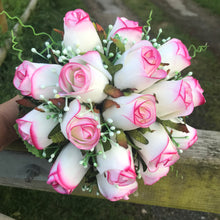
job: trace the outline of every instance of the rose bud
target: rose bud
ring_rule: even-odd
[[[206,102],[204,97],[203,94],[204,90],[201,87],[198,80],[190,76],[188,76],[183,79],[183,80],[189,84],[192,90],[192,94],[193,98],[194,107],[204,104]]]
[[[110,142],[111,144],[111,149],[105,152],[104,153],[104,157],[102,154],[97,156],[97,165],[98,163],[97,170],[100,172],[97,176],[97,180],[99,189],[103,196],[112,201],[116,201],[122,199],[128,200],[128,195],[134,192],[137,188],[136,175],[134,166],[133,162],[132,153],[130,147],[126,149],[115,143]],[[96,148],[98,152],[100,148],[100,143]]]
[[[146,171],[143,171],[143,168],[141,164],[140,170],[141,178],[142,176],[145,185],[151,185],[155,183],[161,179],[163,177],[167,175],[169,171],[169,167],[159,167],[155,172],[151,172],[147,169]]]
[[[186,47],[180,40],[176,39],[171,39],[160,47],[158,49],[159,53],[160,52],[162,63],[167,64],[169,64],[164,66],[164,70],[168,71],[169,73],[169,77],[170,77],[174,76],[176,72],[180,72],[181,71],[187,67],[190,66],[191,62],[191,58],[188,51]]]
[[[28,113],[23,117],[16,120],[16,122],[18,125],[18,131],[20,134],[23,140],[27,141],[30,144],[34,146],[38,149],[40,150],[45,148],[51,144],[52,144],[52,140],[48,138],[48,136],[51,131],[58,123],[57,121],[56,121],[52,118],[47,119],[47,116],[51,116],[53,114],[49,112],[44,111],[47,110],[41,105],[37,107],[40,110],[33,110]]]
[[[19,90],[20,90],[22,95],[26,96],[30,96],[38,100],[45,98],[45,99],[54,98],[57,93],[61,91],[62,91],[59,87],[58,81],[60,72],[62,66],[54,64],[34,63],[28,61],[24,61],[22,64],[17,67],[13,81],[14,86]]]
[[[156,96],[157,104],[156,102],[156,107],[157,117],[159,117],[164,120],[169,119],[171,119],[175,117],[184,116],[191,114],[194,108],[192,93],[192,89],[188,83],[182,80],[177,80],[179,81],[164,81],[157,83],[149,88],[142,93],[147,94],[153,94]]]
[[[64,92],[59,93],[62,97],[66,95],[74,97],[80,96],[82,102],[87,102],[88,98],[92,102],[98,103],[103,101],[107,96],[103,91],[106,85],[109,83],[108,78],[111,79],[111,75],[108,72],[103,66],[101,58],[97,51],[91,51],[81,56],[77,56],[71,59],[69,63],[67,63],[62,69],[59,78],[59,84]]]
[[[64,45],[66,48],[71,47],[74,52],[78,49],[78,52],[85,52],[93,50],[98,47],[101,52],[103,51],[102,45],[96,30],[93,24],[90,20],[89,14],[88,14],[84,11],[80,9],[75,9],[77,10],[67,12],[64,18]]]
[[[141,41],[133,46],[128,50],[117,60],[116,64],[123,64],[123,67],[119,71],[115,73],[114,80],[114,84],[117,88],[121,89],[125,89],[129,88],[136,89],[135,92],[139,92],[149,87],[156,82],[161,79],[165,78],[168,74],[163,70],[158,68],[161,62],[161,58],[159,52],[152,45],[149,41]]]
[[[122,39],[122,41],[127,41],[125,45],[125,48],[128,49],[136,42],[137,42],[141,41],[142,37],[142,28],[143,27],[139,26],[138,22],[126,19],[125,17],[117,17],[117,18],[113,27],[108,36],[108,39],[114,38],[117,33]]]
[[[99,122],[99,114],[94,112],[89,111],[85,106],[81,105],[79,101],[75,99],[69,105],[69,111],[66,112],[64,116],[63,120],[61,123],[61,130],[65,137],[71,142],[78,148],[84,150],[90,150],[95,147],[98,143],[100,138],[100,128],[98,128]]]
[[[168,135],[162,126],[158,123],[155,123],[150,126],[151,131],[153,132],[147,132],[143,135],[149,142],[147,145],[137,141],[136,140],[132,138],[132,139],[136,146],[140,147],[139,153],[146,164],[149,172],[154,172],[163,167],[169,167],[175,163],[179,158],[176,148],[170,139]]]
[[[52,167],[48,178],[47,184],[51,184],[56,191],[62,194],[69,194],[75,189],[82,179],[88,170],[90,168],[84,168],[80,163],[80,162],[83,158],[81,151],[77,148],[71,143],[69,143],[63,148]]]
[[[110,118],[113,120],[113,125],[118,128],[125,130],[131,130],[135,129],[139,127],[145,128],[150,126],[151,124],[155,122],[156,118],[155,98],[151,95],[146,95],[136,94],[134,93],[128,96],[122,96],[118,98],[112,98],[113,101],[118,104],[112,106],[108,108],[103,112],[103,116],[106,121]]]
[[[185,124],[188,131],[189,132],[187,132],[176,130],[172,128],[167,127],[168,131],[171,132],[172,137],[176,142],[178,145],[178,149],[183,150],[185,150],[192,146],[198,139],[197,132],[198,131],[194,128],[186,124]],[[183,123],[177,118],[170,120],[176,123]]]

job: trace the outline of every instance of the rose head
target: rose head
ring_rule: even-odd
[[[192,91],[190,85],[186,82],[182,80],[178,80],[176,81],[163,81],[156,84],[152,86],[148,89],[144,91],[144,93],[149,94],[155,94],[156,96],[157,101],[156,106],[157,116],[164,120],[167,119],[171,119],[175,117],[184,116],[191,114],[194,108],[192,93]]]
[[[193,98],[194,107],[201,105],[205,103],[205,99],[203,95],[204,90],[201,87],[198,80],[190,76],[188,76],[183,79],[183,80],[189,84],[192,90],[192,94]]]
[[[169,77],[171,77],[175,75],[175,72],[180,72],[191,64],[191,58],[186,47],[180,40],[176,39],[171,39],[171,40],[167,42],[160,47],[158,49],[161,55],[162,63],[165,63],[170,65],[164,66],[165,71],[169,70]]]
[[[127,40],[127,42],[125,46],[126,49],[130,48],[134,43],[134,42],[138,42],[141,41],[142,37],[142,28],[143,27],[139,26],[138,22],[132,21],[127,19],[123,17],[117,17],[116,21],[111,31],[108,36],[108,39],[113,38],[117,35],[123,39],[121,40]]]
[[[181,131],[177,131],[179,130],[172,129],[168,127],[168,129],[172,134],[173,139],[174,139],[179,146],[178,145],[178,149],[185,150],[192,146],[198,139],[197,132],[198,131],[194,128],[186,124],[185,123],[187,130],[188,128],[188,133]],[[172,119],[173,122],[178,123],[183,123],[177,117],[176,119]]]
[[[123,66],[115,75],[114,80],[114,84],[117,88],[122,89],[131,88],[136,89],[136,92],[139,92],[149,87],[157,81],[166,77],[167,73],[163,70],[158,68],[161,62],[161,58],[159,52],[152,46],[150,42],[146,41],[142,41],[136,44],[122,55],[120,59],[115,64],[123,64]]]
[[[42,112],[34,109],[27,114],[23,117],[16,120],[16,122],[18,125],[18,131],[22,138],[30,144],[41,150],[52,144],[52,140],[47,138],[49,137],[48,136],[51,131],[58,123],[52,119],[46,119],[47,116],[51,114],[52,113]],[[43,106],[42,105],[37,108],[44,110],[43,111],[45,110]]]
[[[152,132],[146,132],[146,133],[142,135],[150,142],[146,145],[139,142],[134,139],[133,140],[136,145],[142,149],[139,152],[142,158],[146,164],[149,172],[154,172],[163,167],[169,167],[175,163],[179,158],[179,156],[175,147],[170,140],[168,135],[162,126],[158,123],[155,123],[150,126],[150,129],[154,131]]]
[[[54,64],[32,63],[28,61],[24,61],[16,70],[13,82],[15,87],[19,90],[20,90],[22,95],[29,96],[33,97],[35,99],[40,100],[42,96],[47,99],[52,98],[54,98],[55,94],[61,91],[58,84],[58,78],[62,67],[59,65]]]
[[[61,152],[57,158],[50,171],[50,173],[48,179],[47,184],[51,184],[56,191],[62,194],[69,194],[75,189],[82,179],[83,177],[86,173],[88,169],[89,168],[84,168],[80,163],[80,162],[83,158],[82,154],[81,154],[80,150],[70,143],[64,147]]]
[[[117,103],[120,107],[114,105],[104,111],[103,114],[104,119],[106,120],[110,117],[113,121],[113,125],[118,128],[125,130],[131,130],[135,129],[139,127],[145,128],[150,126],[151,124],[155,122],[156,118],[155,98],[151,95],[146,95],[136,94],[134,93],[129,96],[123,96],[118,98],[112,99],[113,101]]]
[[[99,53],[95,51],[92,52],[89,52],[83,55],[72,58],[69,63],[67,63],[62,69],[59,78],[59,86],[63,89],[64,93],[62,92],[60,93],[61,97],[66,95],[75,97],[80,96],[82,101],[86,103],[89,98],[93,102],[99,103],[104,100],[107,96],[103,91],[108,82],[109,73],[104,69]]]
[[[105,159],[102,154],[97,156],[97,163],[98,165],[97,170],[100,172],[97,176],[98,184],[100,192],[107,198],[112,201],[116,201],[120,199],[127,199],[130,193],[135,191],[137,187],[136,179],[136,175],[133,162],[133,159],[131,155],[131,149],[126,149],[122,147],[111,144],[111,149],[104,153],[105,155]],[[97,146],[97,152],[99,149],[100,145]]]
[[[162,167],[158,168],[155,172],[151,172],[147,169],[146,171],[143,171],[143,168],[141,164],[140,170],[141,178],[142,176],[145,185],[151,185],[155,183],[161,179],[163,177],[167,175],[169,171],[169,167]]]
[[[100,128],[96,127],[99,125],[99,116],[97,113],[93,113],[87,110],[85,106],[81,106],[78,100],[74,100],[70,103],[69,107],[69,111],[65,114],[62,122],[61,123],[61,130],[66,138],[78,148],[81,149],[86,150],[90,150],[96,146],[99,141],[100,135]],[[94,118],[97,117],[97,121],[96,118]]]
[[[80,9],[75,9],[77,10],[67,12],[64,18],[64,45],[67,49],[67,47],[71,47],[74,52],[77,48],[81,52],[86,52],[92,50],[98,46],[99,46],[101,52],[103,50],[101,42],[95,28],[93,24],[90,20],[89,16],[87,13]]]

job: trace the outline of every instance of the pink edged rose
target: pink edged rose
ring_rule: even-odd
[[[127,40],[127,44],[126,42],[125,47],[127,49],[131,47],[134,43],[141,41],[142,37],[142,28],[143,27],[139,26],[138,22],[133,21],[128,19],[124,17],[117,17],[117,18],[113,27],[108,36],[108,39],[113,38],[114,38],[116,34],[123,39],[122,40],[122,41]]]
[[[170,139],[168,135],[162,126],[158,123],[155,123],[150,126],[150,129],[154,132],[146,132],[146,133],[142,135],[150,142],[146,145],[139,142],[134,139],[133,140],[136,145],[140,148],[139,153],[146,164],[149,172],[154,172],[161,168],[165,167],[169,167],[175,163],[179,158],[176,148]]]
[[[84,150],[90,150],[96,146],[98,144],[100,137],[99,119],[100,117],[98,113],[95,113],[90,111],[83,105],[81,105],[79,101],[75,99],[69,105],[69,111],[66,112],[64,116],[63,120],[61,123],[61,130],[65,137],[73,144],[78,148]]]
[[[128,195],[134,192],[137,188],[136,175],[134,166],[133,162],[132,153],[130,147],[126,149],[120,146],[115,143],[111,143],[111,149],[105,152],[101,155],[97,155],[97,165],[98,163],[97,169],[99,173],[97,176],[97,180],[99,189],[103,196],[112,201],[116,201],[122,199],[128,200]],[[96,148],[99,152],[100,144]]]
[[[84,168],[80,163],[80,162],[83,158],[81,151],[77,148],[71,143],[69,143],[63,148],[61,152],[57,158],[50,171],[48,179],[47,184],[51,184],[56,191],[62,194],[69,194],[75,189],[82,179],[88,170],[90,168]]]
[[[105,110],[103,113],[103,116],[106,121],[110,118],[113,120],[113,125],[118,128],[125,130],[132,130],[140,127],[144,128],[148,127],[153,123],[155,122],[156,118],[155,97],[152,95],[143,95],[134,93],[128,96],[122,96],[118,98],[112,98],[113,102],[117,103],[117,105],[113,105]]]
[[[59,84],[63,91],[65,91],[60,93],[61,97],[62,96],[66,95],[74,97],[80,96],[82,102],[89,102],[86,100],[90,99],[93,102],[98,103],[103,101],[107,96],[104,92],[105,86],[109,83],[108,79],[111,79],[111,75],[109,73],[104,67],[100,56],[97,51],[91,51],[81,56],[77,56],[71,59],[69,63],[67,63],[62,69],[59,78]]]
[[[188,76],[183,79],[183,80],[189,84],[192,90],[192,94],[193,98],[194,107],[204,104],[206,102],[204,97],[203,94],[204,90],[201,87],[198,80],[190,76]]]
[[[59,76],[62,66],[54,64],[34,63],[33,63],[29,61],[24,61],[22,64],[17,67],[13,81],[14,86],[19,90],[20,90],[22,95],[34,97],[32,98],[39,100],[43,97],[47,99],[52,98],[54,98],[57,93],[61,91],[61,90],[58,83]]]
[[[103,51],[102,45],[99,37],[95,28],[93,24],[90,20],[89,14],[84,11],[80,9],[75,9],[77,10],[67,12],[64,18],[64,37],[63,41],[66,48],[71,47],[73,51],[79,50],[79,52],[84,52],[91,51],[95,48],[99,47],[101,52]]]
[[[141,176],[143,179],[145,185],[152,185],[158,181],[163,177],[167,175],[169,171],[169,167],[162,167],[158,168],[155,172],[151,172],[147,169],[146,171],[143,171],[143,167],[141,165],[140,172]]]
[[[34,109],[28,113],[23,117],[16,120],[16,122],[18,125],[18,131],[20,134],[23,140],[27,141],[30,144],[34,146],[38,149],[40,150],[45,148],[51,144],[52,144],[52,140],[47,138],[52,129],[59,123],[54,120],[53,118],[47,119],[47,116],[51,115],[53,113],[46,112],[42,112]],[[38,109],[45,111],[45,108],[41,105],[37,107],[39,108]]]
[[[169,77],[171,77],[175,75],[175,72],[179,72],[191,65],[191,58],[187,49],[185,45],[179,40],[174,38],[170,40],[161,46],[158,50],[160,53],[162,61],[162,63],[168,64],[170,65],[165,65],[164,68],[167,72],[169,69]]]
[[[167,119],[171,119],[175,117],[184,116],[191,114],[194,108],[193,98],[192,94],[192,90],[189,84],[186,82],[182,80],[177,80],[179,81],[164,81],[157,83],[149,88],[142,93],[147,94],[155,94],[157,99],[156,108],[157,116],[164,120]]]
[[[116,64],[123,64],[123,67],[119,71],[115,73],[114,80],[114,84],[117,88],[121,89],[125,89],[129,88],[136,89],[135,92],[139,92],[149,87],[157,81],[166,77],[167,73],[163,70],[158,68],[161,62],[161,58],[159,53],[156,48],[154,48],[150,42],[143,40],[132,47],[128,50],[117,60]]]
[[[188,133],[180,131],[167,127],[169,131],[170,131],[173,138],[179,146],[178,145],[178,149],[183,150],[185,150],[192,146],[198,139],[197,132],[198,131],[194,128],[186,124],[186,128],[187,128],[189,132]],[[170,120],[176,123],[182,123],[178,118]]]

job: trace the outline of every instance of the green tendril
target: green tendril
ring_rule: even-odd
[[[143,26],[144,33],[147,35],[148,34],[148,30],[146,30],[149,26],[150,28],[150,23],[152,19],[152,15],[153,11],[152,9],[149,14],[148,20],[146,21],[146,25]]]
[[[16,37],[14,34],[13,30],[11,30],[12,42],[12,48],[13,50],[18,52],[18,57],[21,62],[23,62],[23,58],[22,60],[21,56],[23,52],[23,50],[18,48],[16,48],[16,47],[18,43],[19,42],[15,41]]]
[[[204,45],[198,46],[198,47],[197,49],[195,45],[190,45],[189,50],[188,48],[189,53],[192,48],[193,51],[193,55],[191,56],[192,58],[196,57],[197,53],[200,53],[206,51],[208,46],[207,43]]]
[[[3,10],[0,14],[1,15],[5,14],[10,20],[17,20],[21,26],[21,27],[26,28],[30,28],[32,31],[34,36],[42,36],[42,35],[46,36],[51,40],[52,44],[56,44],[56,43],[53,39],[48,33],[44,32],[36,33],[36,32],[33,26],[29,25],[27,25],[23,24],[23,23],[20,18],[16,17],[18,16],[13,16],[13,17],[9,15],[6,11]],[[19,60],[23,61],[21,57],[21,55],[23,51],[20,49],[16,48],[16,45],[19,43],[15,41],[15,37],[16,38],[13,31],[11,31],[12,41],[13,45],[12,46],[13,50],[17,51],[18,52],[18,56]]]

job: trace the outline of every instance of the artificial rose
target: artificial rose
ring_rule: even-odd
[[[203,95],[204,90],[201,87],[198,80],[190,76],[188,76],[183,79],[183,80],[189,84],[192,90],[192,94],[193,98],[194,107],[201,105],[205,103],[205,99]]]
[[[145,94],[155,94],[156,96],[157,103],[156,104],[156,110],[157,116],[164,120],[167,119],[171,119],[175,117],[184,116],[191,114],[194,108],[192,93],[192,89],[188,83],[182,80],[177,80],[179,81],[162,81],[152,86],[143,92]]]
[[[151,185],[155,183],[161,179],[163,177],[167,175],[169,171],[169,167],[162,167],[158,168],[155,172],[151,172],[147,169],[146,171],[143,171],[143,167],[141,165],[140,170],[141,177],[143,178],[143,180],[145,185]]]
[[[171,77],[174,76],[176,72],[180,72],[191,64],[191,58],[185,45],[179,40],[174,38],[170,40],[157,49],[160,53],[162,62],[163,63],[165,64],[164,69],[169,72],[169,75],[167,76]]]
[[[108,36],[108,39],[113,38],[114,38],[116,34],[123,39],[122,40],[122,41],[126,40],[127,42],[125,45],[126,50],[127,49],[131,47],[135,42],[137,42],[141,41],[142,37],[142,28],[143,27],[139,26],[138,22],[133,21],[123,17],[117,17],[117,18],[113,27]]]
[[[107,179],[104,174],[98,174],[97,177],[97,183],[100,191],[104,197],[111,201],[117,201],[121,199],[128,200],[129,198],[128,196],[133,193],[137,190],[138,184],[136,181],[129,185],[118,187],[109,183],[107,180]]]
[[[168,135],[162,126],[158,123],[155,123],[150,126],[151,131],[153,132],[146,132],[146,133],[142,135],[150,142],[146,145],[139,142],[134,139],[133,140],[136,145],[140,148],[139,152],[142,158],[146,164],[149,172],[154,172],[158,170],[159,168],[168,167],[174,164],[179,158],[176,148],[170,139]]]
[[[52,140],[47,138],[49,137],[48,136],[51,131],[58,123],[58,122],[51,118],[47,120],[47,116],[51,116],[52,113],[48,112],[46,112],[45,108],[42,105],[38,106],[38,110],[33,110],[28,113],[23,117],[16,120],[16,122],[18,125],[18,131],[20,134],[23,140],[27,141],[30,144],[34,146],[38,149],[40,150],[45,148],[51,144],[52,144]]]
[[[48,178],[47,184],[51,184],[56,191],[62,194],[69,194],[75,189],[82,179],[86,173],[89,167],[88,168],[84,168],[80,163],[80,162],[83,158],[81,151],[77,148],[71,143],[68,143],[62,150],[52,167]]]
[[[108,72],[104,67],[100,56],[97,51],[91,51],[81,56],[77,56],[71,59],[69,63],[67,63],[62,69],[59,78],[59,84],[62,89],[65,93],[60,93],[61,96],[66,95],[75,97],[80,96],[82,102],[89,102],[86,100],[90,99],[93,102],[98,103],[103,101],[107,96],[103,91],[106,85],[109,83],[108,78],[111,79],[111,75]]]
[[[73,51],[79,50],[77,51],[80,52],[85,52],[90,51],[95,49],[93,48],[99,48],[102,53],[103,50],[102,45],[96,30],[93,24],[90,20],[89,14],[88,14],[84,11],[80,9],[75,9],[77,10],[67,12],[64,18],[64,39],[63,39],[65,48],[70,47],[71,47]]]
[[[57,93],[61,91],[59,87],[58,81],[60,72],[62,66],[54,64],[34,63],[33,63],[29,61],[24,61],[22,64],[17,67],[13,81],[14,86],[19,90],[20,90],[22,95],[34,97],[32,98],[39,100],[43,97],[47,99],[52,98],[54,98]]]
[[[71,141],[77,148],[85,150],[89,150],[95,147],[99,141],[100,137],[100,128],[98,128],[99,122],[99,114],[94,112],[89,111],[84,105],[80,105],[79,101],[75,99],[69,105],[69,111],[66,112],[64,116],[63,120],[61,123],[61,130],[65,137]]]
[[[117,60],[116,64],[123,64],[123,67],[115,74],[114,79],[114,84],[117,88],[122,89],[126,89],[128,88],[137,89],[134,91],[139,92],[149,87],[157,81],[166,77],[167,73],[163,70],[158,68],[161,62],[161,58],[159,52],[153,47],[149,41],[141,41],[133,46],[128,50]]]
[[[112,201],[116,201],[122,199],[128,199],[128,195],[134,192],[137,188],[136,175],[134,166],[133,162],[132,153],[130,147],[127,149],[123,148],[123,147],[111,142],[111,149],[103,153],[106,156],[100,155],[97,156],[97,165],[98,163],[97,169],[99,173],[97,176],[98,185],[99,189],[103,196]],[[100,148],[100,143],[96,148],[98,152]]]
[[[176,142],[178,145],[178,149],[185,150],[192,146],[198,139],[197,132],[198,131],[194,128],[186,124],[186,128],[187,128],[189,132],[188,133],[180,131],[167,127],[168,131],[170,131],[172,135],[172,137]],[[170,120],[176,123],[182,123],[178,118]]]
[[[113,121],[113,125],[118,128],[125,130],[132,130],[140,127],[144,128],[148,127],[153,123],[155,122],[156,118],[155,97],[152,95],[143,95],[134,93],[128,96],[122,96],[118,98],[112,98],[113,102],[118,103],[115,105],[113,104],[112,106],[108,108],[103,112],[103,116],[105,120],[108,120],[110,117]]]

